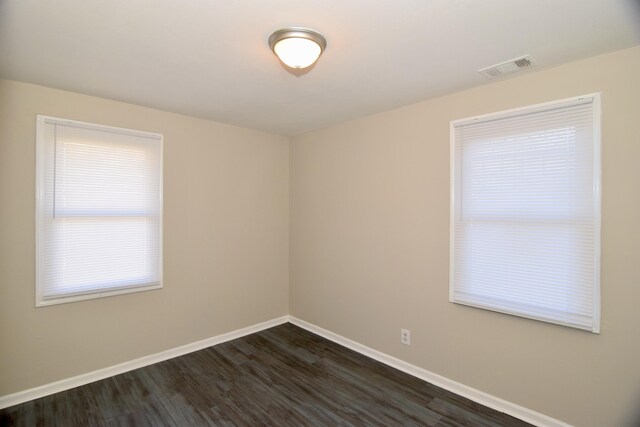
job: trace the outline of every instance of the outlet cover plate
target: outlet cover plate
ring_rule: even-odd
[[[401,329],[401,343],[405,345],[411,345],[411,341],[410,330],[405,329]]]

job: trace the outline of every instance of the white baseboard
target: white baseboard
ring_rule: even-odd
[[[80,386],[143,367],[193,352],[215,345],[248,335],[288,322],[290,316],[284,316],[271,320],[188,344],[112,366],[40,386],[0,397],[0,409],[5,408]]]
[[[289,322],[293,324],[373,359],[437,386],[467,398],[473,401],[496,410],[502,412],[539,427],[571,427],[569,424],[481,391],[457,382],[384,353],[302,320],[289,315]]]
[[[457,382],[384,353],[292,316],[287,315],[278,318],[181,346],[112,366],[4,396],[0,396],[0,409],[5,408],[97,381],[209,347],[264,330],[288,322],[380,362],[476,402],[540,427],[571,427],[570,425],[558,420]]]

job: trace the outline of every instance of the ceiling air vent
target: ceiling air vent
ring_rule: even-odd
[[[526,55],[521,57],[515,58],[495,65],[478,70],[482,75],[489,79],[493,79],[501,77],[506,74],[509,74],[523,69],[530,68],[536,65],[535,61],[528,55]]]

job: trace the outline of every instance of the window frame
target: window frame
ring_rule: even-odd
[[[35,279],[35,307],[41,307],[133,293],[159,289],[164,287],[163,272],[163,158],[164,143],[162,134],[86,122],[43,115],[36,115],[36,195],[35,218],[35,246],[36,252]],[[43,274],[44,264],[43,260],[44,234],[44,221],[46,197],[45,178],[46,150],[48,142],[46,134],[46,125],[57,124],[103,132],[113,133],[145,138],[155,141],[159,144],[158,172],[159,176],[158,201],[159,205],[158,220],[158,281],[151,284],[145,285],[123,285],[115,287],[111,290],[99,290],[75,293],[45,298],[43,291]]]
[[[449,301],[453,303],[550,323],[588,331],[600,334],[601,310],[601,193],[602,170],[601,165],[601,115],[601,94],[598,92],[589,94],[527,106],[450,121],[450,228],[449,281]],[[516,309],[510,310],[492,307],[480,304],[457,300],[454,291],[456,223],[456,216],[459,202],[456,197],[457,187],[456,128],[464,124],[479,123],[519,116],[585,103],[588,98],[592,104],[593,164],[594,235],[593,296],[593,308],[591,326],[587,327],[566,322],[522,313]]]

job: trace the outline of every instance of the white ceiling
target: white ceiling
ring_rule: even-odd
[[[349,119],[393,108],[488,82],[476,70],[524,54],[531,54],[540,69],[589,56],[640,44],[640,17],[635,0],[177,0],[0,0],[0,77],[89,94],[286,135],[294,135]],[[305,26],[319,31],[327,38],[328,47],[313,70],[299,77],[287,72],[270,51],[266,41],[272,31],[287,26]]]

